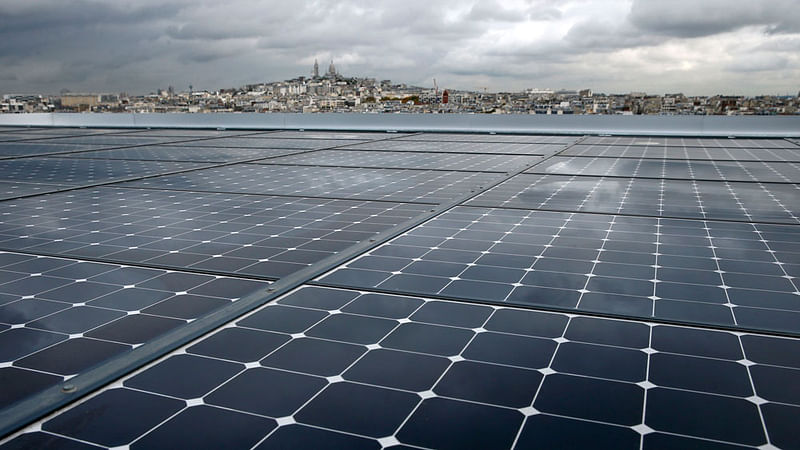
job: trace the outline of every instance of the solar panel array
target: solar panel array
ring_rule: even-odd
[[[800,448],[795,428],[800,416],[800,292],[799,145],[787,139],[741,139],[294,131],[31,129],[0,128],[0,361],[3,448],[389,448]]]

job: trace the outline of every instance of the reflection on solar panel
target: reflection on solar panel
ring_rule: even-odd
[[[796,162],[800,161],[800,148],[796,147],[757,149],[721,147],[670,147],[661,145],[647,146],[621,145],[576,145],[561,153],[562,155],[589,156],[615,158],[620,157],[638,159],[675,159],[698,160],[731,161],[775,161],[780,162],[785,161]]]
[[[268,163],[301,165],[355,167],[390,168],[403,168],[414,169],[422,167],[440,170],[483,171],[510,171],[526,165],[530,165],[539,160],[538,156],[463,154],[372,151],[340,150],[322,150],[306,154],[282,157],[264,162]]]
[[[0,199],[15,198],[21,196],[25,196],[43,193],[52,192],[68,189],[70,187],[63,185],[54,185],[38,183],[13,182],[7,181],[0,181]]]
[[[78,158],[101,159],[114,159],[160,161],[214,162],[233,162],[249,160],[259,160],[265,158],[271,158],[303,152],[305,150],[277,149],[265,149],[206,147],[172,146],[139,146],[124,148],[76,152],[63,156]]]
[[[137,176],[143,176],[180,171],[203,166],[199,164],[168,162],[146,161],[94,160],[66,158],[19,158],[0,161],[0,175],[3,180],[52,183],[87,184],[125,179]]]
[[[431,203],[445,202],[470,189],[498,179],[499,175],[487,173],[444,171],[341,168],[277,165],[238,164],[231,166],[131,182],[128,186],[162,189],[178,189],[209,192],[227,192],[307,196]]]
[[[400,138],[399,141],[417,141],[440,142],[472,142],[495,143],[519,143],[528,144],[532,143],[541,144],[574,144],[579,138],[570,136],[553,136],[531,135],[497,135],[475,134],[453,134],[447,133],[429,134],[423,133]]]
[[[740,181],[790,183],[800,182],[800,163],[791,162],[693,161],[653,160],[640,159],[569,157],[553,157],[546,163],[530,170],[531,173],[543,173],[625,177],[632,176],[639,178],[660,178],[721,181]]]
[[[0,149],[0,158],[4,158],[10,156],[40,156],[53,154],[72,153],[79,154],[87,151],[106,147],[101,145],[83,144],[56,144],[38,143],[37,140],[32,142],[22,142],[4,143]]]
[[[393,140],[391,141],[379,141],[347,146],[342,148],[358,150],[377,150],[446,153],[476,153],[499,154],[540,155],[564,149],[564,144],[546,144],[500,143],[496,142],[486,143],[481,142],[439,141],[424,141],[426,142]]]
[[[217,147],[248,148],[271,148],[294,149],[319,149],[347,145],[364,141],[360,140],[306,139],[294,138],[296,139],[276,139],[268,137],[252,136],[245,137],[226,137],[214,140],[210,140],[192,141],[175,145],[187,145]]]
[[[286,275],[415,216],[426,208],[422,205],[381,202],[207,193],[100,188],[93,190],[78,190],[6,203],[0,226],[0,247],[15,250],[80,257],[100,258],[116,262],[154,265],[178,269],[184,268],[227,274],[242,274],[273,279]],[[67,210],[59,209],[60,205],[68,206]]]
[[[25,141],[36,142],[37,139],[45,139],[52,138],[54,135],[43,133],[19,133],[10,132],[6,133],[0,133],[0,142],[10,142]]]
[[[797,149],[797,147],[787,140],[779,139],[730,139],[696,138],[652,137],[598,137],[590,136],[581,142],[581,144],[589,144],[623,146],[655,146],[678,147],[720,148],[735,149],[740,148],[761,149]]]
[[[512,178],[496,188],[477,197],[467,204],[484,206],[583,212],[616,213],[647,216],[790,223],[799,224],[800,204],[797,199],[800,186],[793,184],[782,184],[673,180],[660,179],[588,177],[572,175],[533,175],[523,174]]]
[[[0,129],[0,309],[1,448],[165,447],[178,448],[518,448],[800,448],[795,427],[800,410],[796,381],[800,375],[800,146],[787,139],[731,139],[684,137],[593,137],[434,133],[397,134],[317,131],[14,129]]]

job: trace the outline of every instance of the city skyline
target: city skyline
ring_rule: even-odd
[[[416,86],[432,86],[434,77],[442,87],[464,90],[519,91],[528,88],[576,89],[591,88],[598,92],[681,92],[687,95],[796,95],[800,76],[800,0],[737,3],[715,0],[656,3],[637,0],[478,2],[405,2],[401,5],[374,5],[367,2],[303,3],[298,5],[240,0],[222,5],[213,2],[180,0],[138,0],[121,4],[83,0],[66,4],[52,0],[24,4],[0,0],[0,18],[5,24],[0,32],[0,90],[4,93],[56,93],[66,88],[74,92],[114,92],[147,93],[158,87],[214,89],[307,75],[316,59],[324,69],[332,58],[341,74],[388,79]]]

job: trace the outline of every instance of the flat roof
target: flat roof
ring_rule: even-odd
[[[551,134],[585,135],[589,134],[701,136],[708,137],[751,137],[800,138],[800,115],[770,116],[702,116],[606,115],[480,114],[375,114],[345,113],[297,114],[289,113],[209,113],[199,114],[129,113],[36,113],[32,114],[0,114],[0,126],[51,127],[170,128],[214,128],[264,130],[313,130],[433,132]]]

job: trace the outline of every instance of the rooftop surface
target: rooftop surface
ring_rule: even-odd
[[[761,132],[757,120],[735,137],[730,123],[708,132],[628,130],[616,136],[546,133],[459,133],[456,125],[437,133],[352,126],[358,130],[247,130],[119,128],[0,126],[0,427],[2,448],[141,448],[547,448],[798,448],[800,353],[800,144],[789,131]]]

